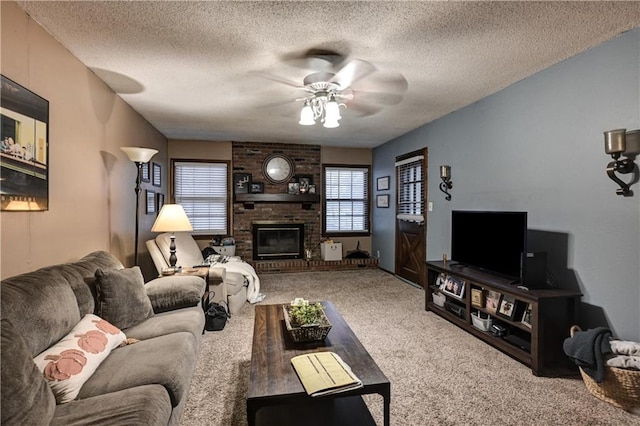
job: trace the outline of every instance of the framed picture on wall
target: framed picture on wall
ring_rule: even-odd
[[[378,191],[389,190],[390,188],[390,176],[385,176],[383,177],[377,178],[377,189]]]
[[[156,208],[156,201],[155,192],[153,191],[146,190],[146,214],[154,214],[156,211],[155,206]]]
[[[150,164],[148,161],[147,163],[143,163],[141,166],[141,181],[144,182],[150,182]]]
[[[156,212],[159,213],[161,209],[164,204],[164,194],[158,193],[157,192],[156,199]]]
[[[160,164],[153,162],[152,165],[152,185],[157,187],[161,187],[161,168]]]
[[[0,129],[2,180],[1,211],[48,211],[49,193],[49,102],[41,97],[2,75],[1,77],[0,102],[2,117]]]
[[[389,194],[384,194],[382,195],[377,195],[376,198],[376,207],[381,208],[389,208]]]

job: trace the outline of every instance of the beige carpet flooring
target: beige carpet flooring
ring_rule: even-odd
[[[360,270],[354,271],[277,274],[261,275],[262,291],[266,296],[262,304],[287,303],[295,297],[332,301],[391,382],[391,425],[514,425],[640,425],[640,417],[627,413],[591,396],[579,378],[540,378],[533,375],[530,369],[434,314],[424,310],[424,292],[380,270]],[[181,425],[247,425],[245,399],[248,386],[253,324],[255,308],[247,304],[241,312],[233,316],[223,331],[207,332],[204,337]],[[364,398],[377,423],[382,425],[382,398],[375,395]]]

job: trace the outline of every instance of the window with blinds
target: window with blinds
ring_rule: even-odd
[[[337,234],[368,235],[370,227],[369,222],[369,168],[354,166],[325,166],[324,171],[324,195],[325,199],[323,215],[324,219],[323,234]]]
[[[173,183],[174,199],[176,203],[182,205],[194,229],[193,234],[207,234],[228,235],[229,218],[228,213],[228,163],[210,162],[183,162],[175,161],[173,165],[174,178]]]
[[[398,218],[403,219],[419,221],[424,221],[424,185],[423,156],[416,156],[396,163],[397,184],[398,195],[397,212]]]

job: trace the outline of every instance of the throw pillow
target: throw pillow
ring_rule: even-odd
[[[106,270],[98,269],[95,274],[96,280],[97,305],[96,314],[121,329],[126,329],[139,323],[153,315],[153,309],[144,287],[144,280],[140,268],[137,266],[132,268],[116,270],[112,269]]]
[[[123,332],[108,322],[93,314],[87,314],[70,332],[57,343],[37,356],[34,361],[51,387],[58,403],[66,403],[75,399],[84,383],[88,380],[102,362],[114,348],[121,344],[127,338]]]

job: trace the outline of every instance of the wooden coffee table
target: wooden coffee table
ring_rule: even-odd
[[[384,405],[384,426],[390,426],[390,383],[332,303],[323,300],[324,312],[333,326],[324,342],[302,343],[294,343],[286,331],[283,312],[281,304],[265,305],[256,305],[249,387],[247,398],[247,419],[250,426],[258,425],[315,424],[361,425],[376,424],[360,395],[376,393],[383,397]],[[290,361],[294,356],[317,351],[332,351],[338,354],[352,369],[354,373],[363,383],[363,388],[334,395],[314,398],[307,395]]]

